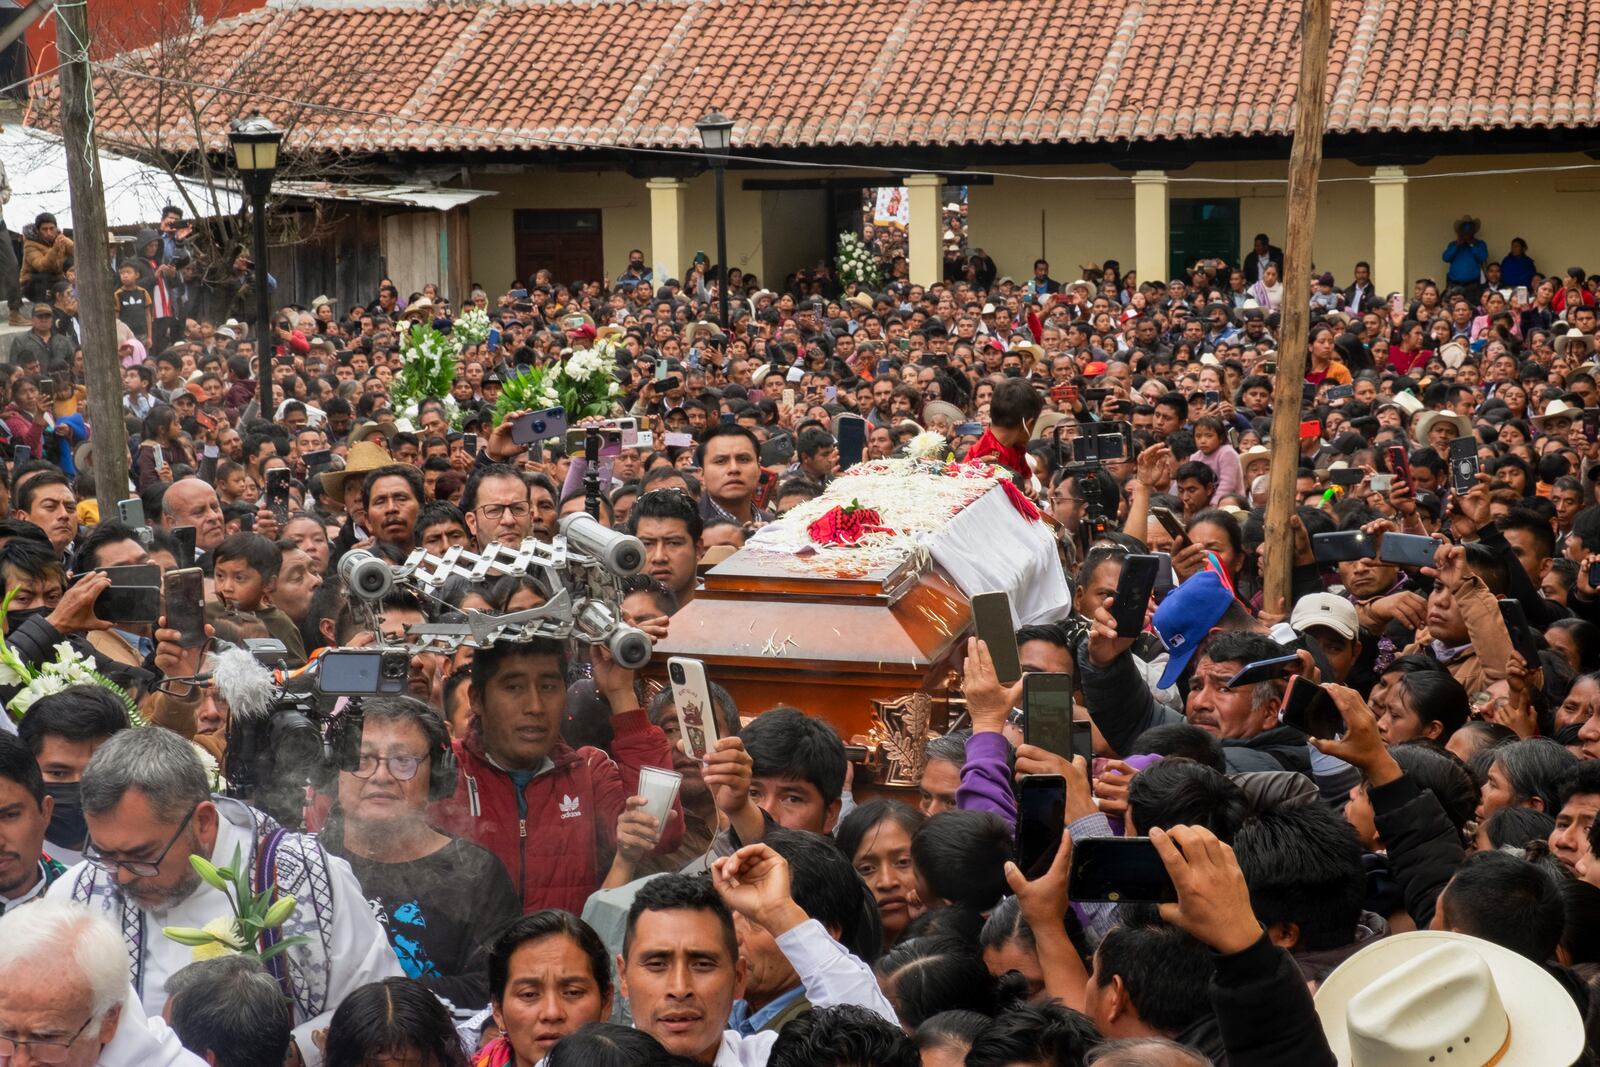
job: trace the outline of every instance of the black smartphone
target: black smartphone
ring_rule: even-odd
[[[1146,554],[1129,554],[1124,559],[1115,599],[1111,611],[1119,637],[1137,638],[1144,630],[1146,610],[1156,582],[1161,562],[1158,556]]]
[[[722,412],[719,418],[720,425],[731,425],[735,424],[737,416],[734,412]]]
[[[1205,404],[1209,406],[1215,405],[1220,402],[1220,392],[1213,390],[1207,390],[1202,393]]]
[[[30,461],[32,457],[30,446],[23,444],[17,444],[13,450],[13,466],[14,468]]]
[[[1592,587],[1600,588],[1600,560],[1590,565],[1588,574],[1589,576],[1589,582]]]
[[[841,470],[845,470],[861,462],[864,455],[867,436],[866,420],[861,416],[846,413],[839,415],[835,421],[835,431],[839,452],[839,465]]]
[[[886,357],[880,359],[876,366],[875,373],[875,377],[881,377],[887,374],[892,368],[892,360]]]
[[[1029,880],[1037,879],[1047,873],[1060,847],[1065,827],[1066,785],[1064,776],[1052,774],[1032,774],[1022,776],[1017,786],[1018,802],[1016,861],[1018,867]]]
[[[1072,758],[1073,678],[1069,673],[1030,673],[1024,676],[1023,705],[1025,716],[1023,726],[1024,742],[1068,759]]]
[[[1231,689],[1289,676],[1300,661],[1298,655],[1292,653],[1287,655],[1256,661],[1248,664],[1226,682],[1226,687]]]
[[[1373,557],[1377,547],[1372,536],[1361,530],[1316,533],[1311,537],[1313,553],[1316,561],[1321,564],[1332,564],[1369,558]]]
[[[984,641],[989,651],[999,682],[1008,686],[1015,683],[1021,676],[1019,653],[1015,635],[1015,628],[1007,592],[981,592],[970,599],[975,636]]]
[[[1529,670],[1539,667],[1538,647],[1534,632],[1529,625],[1521,602],[1513,598],[1503,598],[1498,601],[1501,614],[1514,648],[1522,657]]]
[[[1379,546],[1378,559],[1382,562],[1408,567],[1434,566],[1440,542],[1432,537],[1422,535],[1388,532],[1383,535]]]
[[[164,577],[164,610],[167,628],[179,631],[178,646],[185,648],[199,647],[205,643],[204,592],[204,576],[200,568],[186,567],[167,572]]]
[[[302,459],[308,471],[313,470],[317,467],[331,463],[332,453],[330,449],[320,449],[303,454]]]
[[[254,532],[256,516],[254,512],[248,512],[243,514],[239,518],[239,532]]]
[[[476,457],[478,450],[478,435],[475,433],[465,433],[463,436],[463,449],[468,456],[472,457]]]
[[[1096,388],[1086,388],[1082,390],[1082,399],[1087,403],[1098,403],[1102,402],[1111,395],[1110,389]]]
[[[1176,903],[1177,893],[1164,864],[1150,839],[1145,837],[1107,837],[1085,839],[1074,843],[1069,884],[1069,899],[1077,901],[1099,901],[1117,903]]]
[[[196,553],[196,529],[191,526],[181,526],[173,528],[171,532],[178,547],[177,564],[179,568],[188,568],[194,565]]]
[[[1302,676],[1293,676],[1290,681],[1279,710],[1279,721],[1284,725],[1293,727],[1312,737],[1331,740],[1344,732],[1343,719],[1332,699],[1322,686]]]
[[[161,581],[161,569],[159,565],[153,564],[137,564],[97,568],[74,577],[70,584],[74,584],[91,573],[102,572],[111,577],[113,587],[137,587],[141,586],[159,588]]]
[[[266,507],[273,511],[281,524],[286,521],[289,496],[290,470],[281,467],[269,469],[266,473],[265,500]]]
[[[38,389],[42,397],[48,400],[54,398],[55,388],[55,380],[48,378],[40,378],[38,385]]]
[[[1592,443],[1600,441],[1600,408],[1585,408],[1582,413],[1581,417],[1584,435],[1587,440]]]
[[[1354,396],[1354,386],[1348,384],[1330,387],[1325,394],[1325,399],[1330,402],[1337,400],[1350,398]]]
[[[1477,484],[1476,478],[1479,471],[1478,440],[1470,435],[1453,439],[1448,448],[1450,478],[1452,489],[1457,493],[1467,493]]]
[[[1334,468],[1328,471],[1329,484],[1348,487],[1359,485],[1366,478],[1366,472],[1358,468]]]
[[[104,590],[97,598],[94,605],[94,616],[106,622],[147,624],[156,622],[161,614],[162,599],[160,587],[154,584],[144,585],[114,585]]]
[[[526,413],[513,422],[511,433],[513,443],[524,446],[540,441],[565,435],[568,427],[567,415],[561,406]]]
[[[1180,541],[1186,539],[1186,529],[1181,519],[1169,509],[1157,506],[1149,508],[1149,512],[1158,522],[1174,541]]]

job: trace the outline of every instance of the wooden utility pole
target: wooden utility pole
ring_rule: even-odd
[[[1302,0],[1300,28],[1300,65],[1288,182],[1283,305],[1280,324],[1271,448],[1272,453],[1265,530],[1264,610],[1288,615],[1295,540],[1290,522],[1296,506],[1295,487],[1300,459],[1300,401],[1306,368],[1309,309],[1308,282],[1312,268],[1312,252],[1323,138],[1326,126],[1326,79],[1329,45],[1331,0]]]
[[[89,61],[89,34],[84,0],[69,1],[56,5],[60,67],[60,125],[66,156],[71,201],[89,417],[93,438],[92,467],[100,516],[103,521],[116,518],[116,503],[128,490],[129,451],[121,401],[122,393],[113,287],[103,185],[93,127],[92,76]],[[155,523],[160,516],[147,516],[147,521]]]

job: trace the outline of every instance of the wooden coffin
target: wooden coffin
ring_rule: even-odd
[[[866,761],[884,784],[909,785],[919,778],[926,739],[943,732],[971,618],[967,598],[926,554],[910,555],[899,563],[859,573],[820,573],[815,563],[748,546],[708,571],[702,591],[672,618],[668,639],[657,643],[652,673],[664,680],[667,656],[691,656],[705,662],[708,679],[729,690],[746,718],[779,705],[792,705],[833,725],[846,742],[867,745]]]

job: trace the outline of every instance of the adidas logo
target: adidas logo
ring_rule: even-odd
[[[563,795],[559,803],[560,817],[563,820],[572,818],[581,817],[580,804],[579,798]]]

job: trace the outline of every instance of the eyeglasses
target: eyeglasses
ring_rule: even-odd
[[[0,1060],[8,1061],[17,1054],[20,1047],[27,1047],[31,1061],[46,1064],[64,1062],[72,1045],[83,1033],[95,1018],[92,1014],[72,1036],[64,1041],[19,1040],[6,1035],[0,1035]]]
[[[375,775],[380,764],[384,765],[392,777],[399,781],[409,781],[415,777],[421,764],[427,760],[428,756],[396,755],[384,757],[363,753],[358,756],[357,765],[351,773],[362,779],[369,779]]]
[[[513,503],[511,504],[489,504],[479,505],[477,509],[491,522],[499,522],[508,510],[513,518],[519,520],[526,518],[530,513],[531,509],[528,503]]]
[[[119,868],[139,877],[153,877],[157,875],[166,856],[182,835],[198,809],[198,804],[190,809],[167,844],[153,860],[118,860],[103,855],[91,839],[86,845],[83,858],[101,871],[114,874]]]

